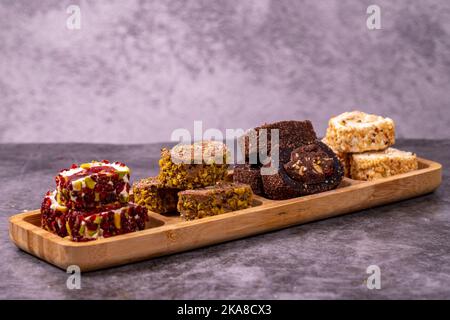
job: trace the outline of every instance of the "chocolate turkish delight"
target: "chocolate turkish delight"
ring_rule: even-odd
[[[280,163],[276,174],[270,175],[262,175],[263,186],[265,195],[269,198],[278,200],[285,199],[327,191],[336,188],[343,178],[343,168],[339,160],[332,150],[326,145],[319,141],[294,149],[291,153],[290,160],[285,163]]]
[[[280,162],[285,162],[289,160],[290,153],[292,150],[303,145],[313,143],[317,138],[317,137],[311,122],[309,120],[299,121],[292,120],[288,121],[283,121],[272,123],[262,125],[253,129],[248,130],[239,140],[240,147],[243,152],[246,162],[253,164],[260,164],[265,160],[260,157],[265,153],[270,157],[272,153],[272,148],[278,149],[279,153]],[[278,143],[273,137],[277,133],[278,135]],[[255,158],[256,162],[252,158],[252,154]]]
[[[262,179],[260,170],[260,166],[256,165],[244,164],[239,164],[234,167],[233,176],[233,181],[237,183],[242,183],[250,185],[254,194],[263,195],[264,191],[263,190]]]

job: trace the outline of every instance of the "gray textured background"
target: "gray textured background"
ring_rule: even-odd
[[[169,140],[172,130],[181,127],[192,129],[194,120],[203,120],[205,127],[225,128],[250,127],[265,121],[311,118],[319,134],[323,134],[328,118],[343,111],[355,108],[390,116],[397,122],[398,137],[449,138],[450,68],[450,0],[418,1],[345,0],[299,1],[274,0],[80,1],[44,0],[40,1],[0,0],[0,142],[94,142],[139,143]],[[66,7],[70,4],[80,4],[82,16],[82,28],[78,32],[66,29]],[[373,3],[380,5],[382,12],[382,30],[369,31],[366,26],[366,7]]]

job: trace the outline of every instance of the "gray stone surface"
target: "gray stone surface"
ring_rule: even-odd
[[[390,116],[399,123],[397,137],[416,138],[449,138],[450,64],[450,0],[409,1],[405,0],[101,0],[94,1],[27,0],[1,0],[0,9],[0,142],[61,142],[144,143],[169,141],[171,132],[178,127],[192,130],[194,120],[203,120],[205,128],[249,128],[264,122],[288,119],[312,119],[318,133],[323,134],[330,116],[353,109],[358,109]],[[368,30],[366,26],[366,7],[375,3],[381,7],[381,30]],[[79,4],[81,11],[81,30],[67,30],[66,24],[68,4]],[[53,124],[59,126],[56,134]]]
[[[66,286],[67,273],[16,248],[8,238],[8,217],[25,209],[37,209],[45,191],[53,187],[53,178],[58,170],[74,163],[104,158],[126,162],[134,171],[132,178],[137,179],[156,173],[159,145],[144,145],[32,144],[28,145],[0,144],[0,298],[74,299],[79,298],[172,299],[179,298],[192,299],[213,298],[334,299],[339,298],[362,299],[385,298],[450,298],[450,214],[449,155],[450,141],[399,140],[398,147],[417,152],[420,156],[440,162],[444,165],[443,183],[435,193],[409,200],[347,215],[196,250],[119,267],[83,274],[81,290],[69,291]],[[367,276],[366,268],[374,263],[381,268],[382,290],[368,290],[363,283]]]

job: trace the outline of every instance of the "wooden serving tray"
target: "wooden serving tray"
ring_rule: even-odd
[[[345,178],[337,190],[281,201],[270,200],[256,196],[253,207],[246,209],[192,221],[182,221],[179,216],[165,216],[149,211],[150,220],[145,230],[93,241],[77,243],[60,237],[45,230],[40,227],[40,210],[13,215],[10,219],[9,230],[10,238],[20,248],[52,264],[64,269],[71,265],[78,265],[82,271],[89,271],[133,262],[192,249],[312,221],[340,215],[425,194],[433,191],[441,184],[442,166],[438,163],[419,158],[419,170],[370,182],[358,181]]]

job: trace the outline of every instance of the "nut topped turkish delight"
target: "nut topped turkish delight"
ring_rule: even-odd
[[[148,210],[159,213],[165,213],[176,212],[178,199],[177,193],[182,190],[178,189],[165,187],[156,177],[147,177],[149,178],[142,179],[137,182],[133,183],[133,192],[134,202],[139,205],[145,206]]]
[[[326,140],[329,145],[338,152],[349,153],[357,153],[361,152],[383,150],[395,143],[395,125],[392,119],[357,111],[343,113],[338,116],[330,118],[326,134]]]
[[[209,186],[201,189],[191,190],[187,190],[179,192],[178,209],[183,220],[192,220],[224,213],[248,208],[252,205],[253,195],[252,189],[249,185],[240,183],[221,182],[213,186]]]
[[[102,211],[84,211],[72,210],[59,204],[56,200],[57,191],[47,192],[41,207],[41,224],[43,228],[62,237],[66,237],[71,240],[77,242],[88,241],[136,231],[144,229],[146,221],[148,221],[147,208],[130,203],[118,208],[112,205],[107,205],[103,207]]]
[[[209,186],[226,179],[229,159],[229,152],[225,144],[215,141],[203,141],[192,144],[184,144],[178,145],[169,150],[165,148],[161,150],[161,159],[159,160],[160,172],[158,178],[163,185],[170,188],[187,189],[199,188]]]
[[[119,162],[111,163],[105,160],[101,161],[95,161],[88,163],[81,164],[80,166],[74,165],[69,169],[62,170],[55,179],[57,190],[56,199],[58,203],[70,209],[79,210],[102,210],[103,205],[107,205],[115,204],[119,207],[124,204],[128,203],[129,199],[130,186],[129,182],[130,176],[130,169],[125,165]]]
[[[400,150],[393,148],[389,148],[382,151],[369,152],[357,154],[352,154],[350,157],[351,177],[352,179],[369,181],[404,173],[418,169],[418,162],[417,157],[414,153]]]

